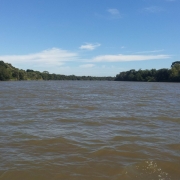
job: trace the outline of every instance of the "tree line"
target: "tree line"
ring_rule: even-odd
[[[114,81],[112,80],[119,81],[134,81],[155,82],[180,82],[180,61],[177,61],[173,62],[170,69],[165,69],[165,68],[157,70],[155,69],[147,70],[141,70],[141,69],[137,71],[133,69],[129,70],[130,71],[121,72],[114,77],[104,77],[84,76],[78,76],[72,75],[66,76],[68,75],[55,74],[51,74],[47,71],[39,72],[40,71],[35,71],[30,69],[24,70],[13,67],[11,64],[0,61],[0,81],[19,80],[103,80]]]
[[[0,61],[0,81],[4,81],[17,80],[17,81],[22,80],[99,80],[103,81],[106,80],[110,81],[114,80],[114,77],[103,77],[85,76],[78,76],[72,75],[66,76],[68,75],[55,74],[51,74],[47,71],[39,72],[40,71],[35,71],[30,69],[24,70],[13,67],[12,65],[8,63],[4,63],[3,61]]]
[[[164,69],[155,70],[157,69],[145,70],[141,70],[141,69],[137,71],[133,69],[129,70],[130,71],[121,72],[115,76],[115,81],[136,81],[153,82],[180,82],[180,61],[176,61],[174,62],[173,62],[170,69],[162,68]]]

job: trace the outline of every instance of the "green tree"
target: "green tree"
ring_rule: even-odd
[[[172,67],[171,65],[170,76],[170,81],[176,82],[180,82],[180,64],[179,63],[175,63],[175,65],[174,63]]]
[[[180,61],[176,61],[172,63],[171,68],[172,68],[176,65],[180,65]]]
[[[11,76],[10,72],[4,67],[0,67],[0,79],[1,81],[10,80]]]

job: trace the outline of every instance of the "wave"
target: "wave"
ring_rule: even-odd
[[[78,166],[75,164],[70,164],[67,166],[60,165],[56,166],[49,164],[45,166],[40,168],[24,169],[16,169],[2,172],[0,170],[0,179],[3,180],[13,179],[14,180],[24,179],[29,180],[50,180],[48,179],[55,180],[61,179],[74,180],[180,180],[180,174],[179,170],[180,166],[178,163],[167,162],[163,161],[157,161],[148,160],[137,163],[130,164],[123,168],[121,165],[116,164],[116,166],[110,163],[104,163],[106,162],[101,163],[97,162],[91,163],[93,162],[82,164],[78,164]]]

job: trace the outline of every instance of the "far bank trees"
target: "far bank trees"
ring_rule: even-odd
[[[180,82],[180,61],[175,61],[177,62],[173,62],[170,69],[165,69],[165,68],[157,70],[156,69],[146,70],[141,70],[141,69],[137,71],[133,69],[128,71],[122,72],[116,75],[115,80],[116,81],[136,81],[153,82]]]

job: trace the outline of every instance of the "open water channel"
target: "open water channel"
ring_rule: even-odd
[[[0,82],[0,180],[180,180],[180,83],[174,83],[113,82],[104,81],[22,81],[18,82]]]

